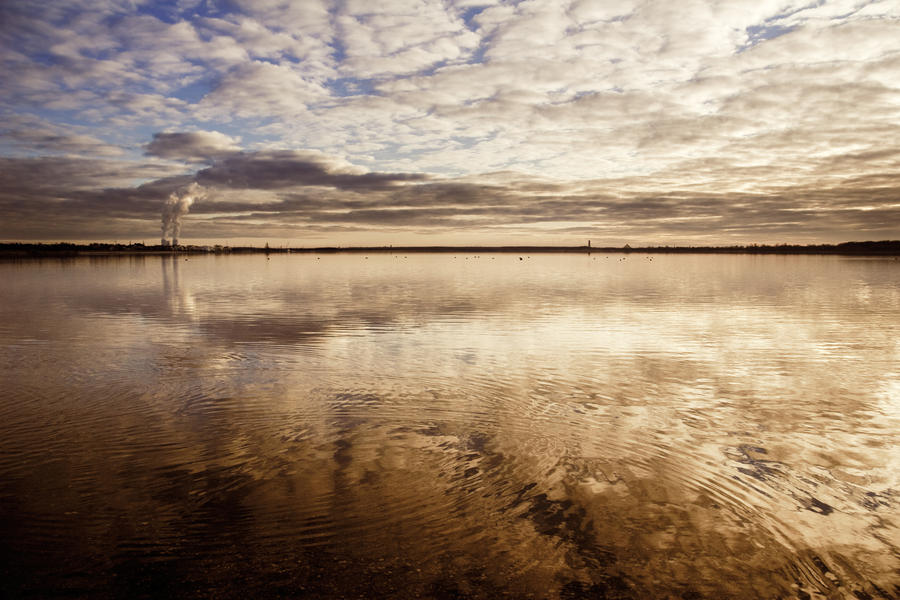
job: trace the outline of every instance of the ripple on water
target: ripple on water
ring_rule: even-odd
[[[896,380],[889,342],[877,337],[845,344],[832,318],[860,332],[893,326],[856,310],[812,315],[766,290],[726,311],[709,302],[727,294],[694,272],[693,287],[667,279],[662,291],[593,273],[580,279],[551,273],[552,286],[537,278],[537,260],[525,271],[491,273],[502,291],[479,292],[469,265],[459,294],[438,298],[369,273],[364,285],[327,285],[302,271],[283,288],[252,296],[266,306],[241,304],[241,286],[223,300],[211,284],[201,295],[172,289],[158,308],[143,299],[128,311],[88,298],[85,320],[65,318],[72,344],[53,344],[53,327],[1,349],[10,383],[0,401],[0,520],[6,544],[0,552],[0,590],[10,595],[107,597],[154,596],[466,597],[611,598],[887,598],[900,596],[897,588]],[[122,343],[102,343],[102,331],[122,336]],[[24,584],[19,573],[40,574]],[[790,346],[794,333],[807,341]]]
[[[440,576],[442,561],[463,555],[453,580],[481,565],[480,577],[535,586],[545,594],[618,588],[623,595],[662,594],[678,589],[712,597],[744,597],[739,586],[756,586],[752,595],[771,597],[792,590],[833,594],[846,571],[808,549],[792,546],[795,531],[771,507],[774,492],[797,494],[797,482],[784,482],[784,469],[758,446],[737,445],[723,449],[717,458],[710,448],[681,448],[657,434],[657,419],[646,407],[572,406],[551,414],[524,398],[509,412],[453,405],[451,390],[434,388],[429,395],[430,408],[369,392],[344,392],[323,397],[309,409],[285,413],[276,427],[263,402],[232,397],[204,397],[196,392],[179,399],[177,411],[155,426],[120,423],[108,439],[118,449],[105,453],[115,472],[72,472],[74,467],[51,463],[39,468],[41,479],[63,481],[81,490],[127,484],[106,500],[90,494],[69,501],[81,508],[112,503],[123,525],[113,559],[123,564],[132,558],[166,561],[198,551],[209,560],[229,561],[235,547],[222,536],[259,549],[317,549],[359,562],[383,555],[397,570],[408,555],[432,579]],[[60,539],[60,531],[72,531],[71,520],[48,509],[27,514],[30,548],[76,541]],[[110,425],[94,413],[80,423],[89,430]],[[493,388],[482,399],[497,397]],[[96,514],[97,525],[109,517]],[[722,573],[734,580],[723,584]]]

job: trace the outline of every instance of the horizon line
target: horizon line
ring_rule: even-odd
[[[0,253],[9,256],[19,255],[81,253],[91,254],[102,253],[162,254],[185,253],[356,253],[364,252],[377,253],[407,252],[414,253],[486,252],[505,253],[523,252],[544,253],[632,253],[636,252],[653,253],[749,253],[782,254],[851,254],[900,255],[900,240],[869,240],[833,243],[803,244],[784,243],[774,244],[745,244],[698,246],[676,245],[636,246],[549,245],[463,245],[459,246],[445,245],[425,246],[421,245],[399,246],[388,245],[376,246],[328,246],[306,247],[284,246],[232,246],[221,244],[180,244],[176,246],[146,245],[142,242],[121,243],[117,242],[0,242]]]

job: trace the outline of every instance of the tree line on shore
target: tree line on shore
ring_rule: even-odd
[[[655,253],[811,254],[870,255],[900,255],[900,240],[854,241],[835,244],[785,244],[769,245],[763,244],[712,246],[654,246],[632,247],[628,245],[620,247],[562,246],[412,246],[320,247],[272,248],[267,244],[263,247],[212,245],[180,245],[176,246],[146,245],[142,243],[100,243],[79,244],[68,242],[37,243],[21,242],[0,243],[0,256],[13,257],[44,256],[68,256],[109,254],[230,253],[291,253],[318,252],[322,253],[353,252],[533,252],[628,253],[632,252]]]

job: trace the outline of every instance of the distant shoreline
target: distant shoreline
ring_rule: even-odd
[[[142,244],[109,244],[101,243],[85,244],[63,243],[0,243],[0,258],[99,256],[129,255],[134,256],[167,256],[175,254],[238,254],[261,253],[265,254],[310,253],[330,254],[343,253],[458,253],[462,254],[495,253],[581,253],[706,254],[832,255],[871,256],[900,256],[900,240],[848,242],[838,244],[798,245],[700,246],[601,247],[579,246],[410,246],[278,248],[238,246],[208,246],[186,245],[173,248],[161,246],[146,246]]]

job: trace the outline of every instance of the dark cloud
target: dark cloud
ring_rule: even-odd
[[[5,216],[0,223],[0,238],[8,240],[51,239],[106,239],[125,236],[140,237],[159,216],[162,199],[191,181],[193,177],[169,175],[173,168],[151,164],[136,164],[128,162],[60,157],[39,157],[35,158],[0,158],[0,212]],[[134,180],[150,179],[142,185],[128,187]]]
[[[120,147],[105,143],[98,139],[88,135],[65,132],[58,129],[43,127],[39,124],[27,123],[25,127],[0,129],[0,136],[20,150],[26,152],[34,152],[44,154],[64,154],[85,156],[114,157],[124,154],[124,150]]]
[[[351,191],[378,191],[388,189],[400,183],[424,181],[428,177],[421,174],[389,173],[361,173],[342,169],[337,165],[305,153],[289,151],[265,151],[254,153],[244,153],[225,157],[212,166],[197,172],[197,180],[201,185],[237,189],[277,190],[307,186],[322,186]]]
[[[8,158],[0,157],[0,191],[4,194],[30,194],[45,193],[53,195],[67,196],[76,191],[87,191],[96,192],[110,187],[126,185],[136,180],[147,179],[159,184],[165,183],[166,177],[175,170],[171,167],[154,164],[144,164],[121,161],[64,157],[44,157]]]
[[[57,157],[0,159],[0,209],[6,217],[0,227],[0,239],[155,238],[161,207],[166,197],[195,181],[207,188],[207,198],[195,204],[185,224],[186,238],[277,237],[296,240],[306,233],[333,235],[350,232],[479,233],[546,231],[561,243],[570,243],[567,236],[576,235],[600,239],[624,236],[639,243],[717,239],[716,243],[838,241],[862,237],[882,239],[900,237],[899,178],[888,171],[846,180],[830,185],[773,186],[767,191],[742,192],[668,189],[668,176],[581,181],[568,184],[506,174],[488,177],[486,181],[443,179],[403,173],[366,173],[345,163],[310,152],[264,151],[226,154],[195,174],[178,174],[165,165]],[[191,136],[165,139],[169,149],[192,147]]]
[[[186,132],[158,133],[154,134],[153,139],[146,147],[146,153],[151,156],[179,160],[187,162],[211,162],[217,159],[239,151],[239,147],[233,138],[217,132],[197,131],[199,132]]]

